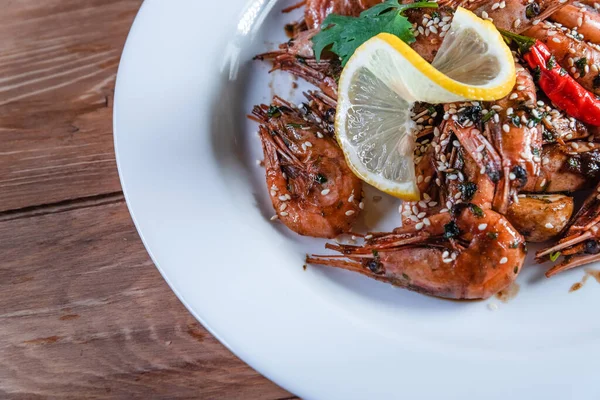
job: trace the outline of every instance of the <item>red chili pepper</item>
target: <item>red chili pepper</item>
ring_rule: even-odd
[[[540,74],[538,84],[543,91],[554,104],[559,108],[563,110],[569,115],[587,124],[596,126],[600,126],[600,101],[590,92],[583,87],[562,68],[555,62],[553,57],[547,46],[540,41],[536,40],[526,53],[522,56],[531,68],[539,68]]]

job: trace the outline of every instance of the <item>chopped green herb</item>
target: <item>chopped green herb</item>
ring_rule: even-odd
[[[315,176],[315,181],[321,184],[323,184],[327,182],[329,180],[323,174],[319,173]]]
[[[428,109],[428,111],[430,115],[436,112],[436,110],[434,106],[429,106]]]
[[[545,141],[550,143],[555,141],[554,133],[553,132],[549,130],[544,128],[543,131],[543,138]]]
[[[410,278],[406,273],[402,273],[403,278],[406,280],[410,280]]]
[[[444,225],[444,232],[445,230],[444,237],[447,239],[453,238],[458,236],[460,235],[460,231],[457,225],[454,221],[452,221],[447,224]]]
[[[556,59],[554,55],[553,55],[547,60],[546,64],[546,68],[549,70],[552,70],[556,65]]]
[[[531,150],[533,155],[536,156],[540,156],[540,149],[536,147],[532,146]]]
[[[568,72],[567,71],[567,70],[561,67],[559,71],[559,75],[562,76],[566,76]]]
[[[487,237],[491,239],[497,239],[498,237],[498,233],[496,232],[487,232]]]
[[[580,167],[580,163],[578,159],[574,157],[569,157],[567,160],[568,166],[572,169],[578,170]]]
[[[379,254],[377,250],[372,250],[372,253],[374,257],[379,257]]]
[[[532,76],[535,82],[538,82],[541,76],[541,70],[540,66],[536,66],[534,70],[533,71]]]
[[[479,218],[483,217],[485,215],[482,209],[478,206],[474,204],[470,204],[469,207],[472,213]]]
[[[521,126],[521,118],[517,115],[512,115],[514,116],[510,117],[512,122],[514,126],[520,128]]]
[[[517,239],[516,241],[513,242],[510,246],[511,249],[515,249],[518,248],[518,247],[520,243]]]
[[[340,57],[343,67],[345,65],[358,47],[371,38],[381,33],[389,33],[397,36],[405,42],[410,44],[416,40],[411,22],[403,14],[405,10],[416,8],[438,8],[438,3],[425,1],[407,4],[400,4],[398,0],[388,0],[362,12],[359,17],[353,17],[331,14],[323,21],[321,31],[315,35],[312,39],[315,58],[320,61],[322,53],[325,49],[329,49]]]
[[[515,266],[514,269],[514,273],[517,274],[519,270],[519,266]]]
[[[585,71],[585,66],[586,66],[588,61],[586,57],[583,57],[579,59],[574,63],[577,68],[578,69],[580,74],[582,77],[585,76],[586,72]]]
[[[274,106],[270,106],[267,112],[268,117],[271,118],[276,118],[281,116],[282,115],[281,111],[278,107]]]
[[[478,189],[477,185],[473,182],[465,182],[459,184],[459,188],[461,192],[463,201],[470,201],[473,197]]]
[[[432,19],[439,18],[440,18],[440,14],[436,11],[434,11],[433,13],[432,11],[431,17],[432,15]]]
[[[558,259],[561,254],[561,252],[559,251],[555,252],[550,254],[550,259],[553,263],[554,262]]]
[[[303,125],[301,124],[291,123],[289,123],[285,125],[289,128],[297,128],[295,129],[303,128]]]
[[[481,121],[484,123],[490,120],[496,113],[496,111],[494,110],[490,110],[489,112],[482,117]]]
[[[536,2],[532,2],[531,4],[530,2],[526,8],[526,18],[531,19],[535,17],[540,14],[540,7]]]

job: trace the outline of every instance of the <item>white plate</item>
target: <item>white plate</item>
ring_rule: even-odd
[[[188,309],[220,340],[246,362],[283,387],[304,398],[338,399],[421,398],[457,399],[472,398],[497,399],[596,399],[600,397],[597,373],[600,369],[600,320],[597,309],[600,289],[592,278],[582,290],[568,294],[571,285],[582,278],[583,270],[571,271],[549,280],[543,278],[544,267],[529,264],[518,279],[522,291],[510,302],[451,302],[414,294],[344,271],[302,267],[305,252],[323,248],[323,241],[301,238],[267,219],[272,214],[261,169],[254,164],[261,156],[255,125],[244,118],[254,103],[267,102],[274,91],[286,98],[300,99],[300,92],[290,92],[290,79],[286,75],[268,76],[268,65],[251,61],[251,57],[285,39],[281,27],[293,17],[280,14],[281,8],[294,2],[230,0],[224,3],[195,0],[146,0],[133,26],[119,67],[114,116],[116,150],[122,182],[130,210],[140,234],[159,270]],[[398,218],[391,199],[383,200],[387,208],[367,206],[371,210],[389,210],[381,216],[370,210],[367,217],[394,225]],[[488,303],[498,304],[498,311],[489,311]]]

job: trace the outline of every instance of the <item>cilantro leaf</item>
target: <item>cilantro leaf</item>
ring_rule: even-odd
[[[413,8],[438,8],[437,3],[427,1],[400,5],[399,0],[388,0],[362,12],[359,17],[351,17],[334,14],[330,14],[323,22],[321,31],[312,38],[314,52],[316,60],[320,61],[323,51],[328,49],[339,56],[344,67],[359,46],[371,38],[381,33],[388,33],[396,36],[408,44],[415,41],[412,25],[406,17],[401,14],[406,10]]]

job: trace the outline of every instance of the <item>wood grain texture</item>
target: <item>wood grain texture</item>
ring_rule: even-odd
[[[130,399],[289,399],[291,395],[259,375],[223,347],[185,310],[153,266],[131,222],[120,191],[112,143],[112,106],[115,76],[122,47],[141,0],[3,0],[0,13],[0,399]]]
[[[18,217],[0,222],[0,253],[2,257],[0,270],[0,398],[172,398],[275,399],[290,398],[289,394],[262,377],[230,353],[195,321],[175,297],[149,259],[134,229],[121,195],[83,201],[80,208],[54,207],[43,215]]]
[[[0,146],[0,211],[119,191],[112,140],[112,100],[118,63],[125,38],[142,0],[4,0],[0,12]]]

